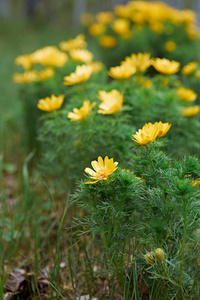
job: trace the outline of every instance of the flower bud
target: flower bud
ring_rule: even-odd
[[[156,258],[158,262],[163,262],[163,261],[165,257],[165,252],[162,250],[164,249],[158,248],[155,250],[155,258]]]
[[[155,261],[154,260],[154,255],[153,257],[154,253],[153,251],[150,253],[148,253],[144,255],[145,257],[146,262],[150,264],[151,265],[153,265]]]

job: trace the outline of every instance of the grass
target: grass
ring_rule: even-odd
[[[0,20],[0,54],[1,58],[0,79],[1,99],[0,122],[0,152],[1,156],[0,167],[0,195],[1,201],[0,208],[0,243],[1,247],[0,260],[0,298],[3,299],[3,294],[8,293],[12,295],[16,294],[13,299],[29,299],[35,295],[42,299],[47,296],[51,299],[73,299],[72,287],[67,269],[68,265],[68,251],[72,251],[71,244],[66,245],[67,241],[72,241],[66,228],[70,226],[72,211],[69,212],[69,192],[62,199],[54,198],[51,187],[47,186],[36,170],[32,173],[29,166],[35,153],[31,153],[24,158],[22,134],[22,122],[23,108],[18,97],[18,86],[12,82],[13,73],[22,71],[14,65],[15,56],[31,52],[40,47],[48,45],[57,45],[60,41],[69,37],[72,33],[58,27],[48,26],[12,21]],[[24,287],[20,291],[20,286]]]
[[[75,208],[70,208],[69,202],[70,192],[66,190],[64,195],[55,195],[52,187],[46,185],[45,178],[41,178],[37,168],[32,169],[31,165],[34,158],[34,152],[29,153],[26,157],[23,148],[22,126],[23,112],[23,107],[18,96],[18,85],[14,84],[12,80],[13,73],[23,71],[13,64],[16,56],[33,51],[38,48],[48,45],[57,45],[62,40],[69,38],[73,33],[59,27],[41,25],[12,21],[0,20],[0,54],[1,58],[0,79],[1,99],[0,122],[0,136],[1,140],[0,147],[0,196],[1,200],[0,209],[0,300],[6,295],[13,299],[31,299],[36,296],[40,299],[74,299],[74,295],[95,295],[106,286],[106,277],[101,277],[98,285],[95,279],[94,270],[95,266],[92,262],[97,251],[93,245],[93,239],[86,233],[80,240],[74,230],[70,231],[72,216],[77,213]]]

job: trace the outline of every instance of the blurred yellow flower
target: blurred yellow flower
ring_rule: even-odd
[[[43,81],[53,77],[55,73],[55,70],[53,68],[49,67],[50,68],[46,68],[42,70],[38,73],[39,79],[41,81]]]
[[[194,24],[191,24],[187,25],[185,30],[186,30],[187,35],[190,40],[194,40],[194,39],[198,38],[199,34],[199,28]]]
[[[189,24],[195,24],[197,21],[196,13],[193,10],[187,9],[183,10],[181,12],[183,20],[184,23]]]
[[[115,13],[118,17],[125,18],[129,18],[131,14],[131,12],[127,6],[123,5],[115,5],[114,9]]]
[[[104,24],[100,23],[95,23],[91,25],[88,30],[90,35],[93,36],[98,36],[102,34],[106,31],[106,26]]]
[[[75,39],[70,39],[67,41],[62,41],[59,45],[60,49],[63,51],[68,51],[74,49],[84,48],[88,45],[87,44],[85,40],[85,35],[83,34],[79,34],[79,35],[74,38]]]
[[[198,63],[196,61],[192,61],[194,62],[191,62],[184,66],[181,71],[182,73],[182,74],[186,75],[190,75],[191,74],[197,69]]]
[[[198,178],[197,180],[193,180],[192,182],[192,186],[198,187],[199,185],[200,187],[200,180]]]
[[[16,57],[15,62],[16,65],[20,65],[22,66],[24,70],[29,70],[32,66],[34,63],[33,59],[32,54],[26,54]]]
[[[83,106],[79,109],[75,108],[73,108],[73,112],[69,112],[67,117],[71,120],[69,121],[78,121],[83,119],[86,118],[92,109],[96,104],[96,102],[92,102],[94,103],[90,104],[90,99],[89,101],[88,99],[83,102]]]
[[[33,59],[35,63],[38,63],[45,66],[50,66],[63,67],[66,63],[68,61],[68,57],[66,53],[60,51],[57,47],[53,46],[48,46],[37,50],[31,55],[33,55]]]
[[[102,90],[98,92],[97,96],[102,102],[99,106],[100,110],[99,108],[98,113],[103,114],[113,114],[119,111],[122,107],[124,101],[123,97],[123,93],[122,93],[117,90],[113,89],[112,91],[108,92]]]
[[[130,21],[126,19],[120,18],[118,18],[114,20],[111,26],[114,32],[120,35],[125,35],[128,31],[129,33],[130,25]]]
[[[191,102],[195,100],[196,100],[197,96],[197,95],[193,90],[184,88],[185,87],[180,87],[176,89],[176,93],[180,98],[182,100],[187,102]]]
[[[72,49],[74,50],[70,50],[69,53],[72,59],[76,62],[90,63],[92,61],[94,56],[93,53],[86,49]]]
[[[119,66],[115,67],[111,67],[108,72],[108,75],[113,78],[116,79],[127,79],[131,77],[132,75],[136,73],[136,67],[125,62],[124,62]]]
[[[176,48],[177,46],[175,42],[173,41],[168,41],[167,43],[166,41],[164,48],[165,46],[165,50],[169,52],[173,52]]]
[[[171,126],[171,124],[167,123],[162,123],[161,121],[153,124],[151,123],[145,124],[142,129],[138,129],[140,130],[134,135],[133,134],[134,139],[133,140],[140,145],[143,145],[148,144],[155,141],[157,137],[161,137],[165,135],[167,133]]]
[[[100,37],[99,42],[101,46],[107,49],[110,49],[115,47],[117,43],[117,41],[115,37],[111,35],[104,35]]]
[[[15,73],[13,77],[13,81],[16,83],[21,83],[19,84],[25,83],[29,83],[35,81],[36,81],[40,78],[38,78],[38,74],[36,70],[31,70],[33,71],[27,71],[21,74],[19,73]]]
[[[181,110],[181,114],[184,116],[188,116],[190,117],[194,116],[200,112],[200,106],[196,105],[195,106],[182,108]]]
[[[56,97],[55,95],[51,95],[51,97],[47,97],[39,100],[37,106],[40,110],[44,111],[49,112],[57,110],[62,106],[64,99],[64,95],[60,95]]]
[[[104,159],[103,161],[103,159],[100,155],[98,158],[98,161],[92,161],[91,164],[94,170],[93,170],[90,168],[85,168],[85,171],[88,175],[89,173],[90,178],[94,180],[95,181],[89,182],[85,182],[85,184],[92,184],[97,182],[100,180],[107,180],[112,173],[117,169],[118,162],[114,162],[113,158],[109,159],[107,155]]]
[[[82,66],[77,66],[75,72],[72,73],[68,76],[66,76],[65,75],[63,84],[66,85],[72,85],[87,81],[91,76],[93,72],[93,70],[92,66],[86,65],[80,65]]]
[[[161,58],[155,58],[152,63],[153,67],[159,72],[168,75],[174,74],[178,72],[180,68],[180,63],[176,61],[171,61],[165,58],[159,59]]]
[[[97,23],[98,22],[103,24],[107,24],[111,22],[114,16],[114,14],[112,12],[108,11],[106,12],[100,12],[96,14]]]
[[[200,70],[199,70],[194,73],[194,77],[199,78],[200,78]]]
[[[151,56],[150,53],[140,53],[134,54],[134,53],[130,56],[125,58],[125,62],[136,67],[136,72],[144,72],[152,63],[152,59],[149,57]]]

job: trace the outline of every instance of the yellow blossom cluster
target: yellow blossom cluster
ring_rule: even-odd
[[[33,82],[34,81],[43,81],[53,77],[55,73],[55,70],[51,67],[47,67],[42,70],[38,72],[39,71],[33,70],[26,71],[23,73],[15,73],[13,77],[13,81],[16,83],[20,83],[20,84]]]
[[[134,74],[138,72],[143,72],[152,64],[152,60],[149,53],[138,53],[136,54],[134,53],[130,56],[125,58],[125,60],[121,62],[120,66],[112,67],[109,69],[108,74],[110,76],[115,79],[127,79],[131,77]]]
[[[86,64],[82,66],[77,66],[75,72],[64,78],[64,84],[71,85],[83,82],[89,79],[91,75],[99,72],[103,67],[103,63],[93,61],[94,54],[86,49],[87,44],[85,40],[85,34],[80,34],[73,39],[69,39],[68,41],[64,41],[59,44],[61,51],[55,46],[49,46],[39,49],[32,53],[19,56],[15,59],[15,64],[22,66],[25,71],[24,73],[16,73],[13,78],[14,82],[19,83],[28,83],[34,81],[43,81],[50,78],[54,76],[56,70],[52,67],[64,67],[64,66],[68,60],[68,54],[62,51],[68,51],[69,55],[73,61]],[[37,64],[39,64],[45,67],[43,70],[39,71],[30,69]]]
[[[134,135],[132,136],[134,137],[133,140],[139,145],[143,145],[148,144],[155,141],[156,139],[156,138],[164,136],[167,133],[171,126],[171,124],[167,123],[163,123],[160,121],[161,122],[156,122],[153,124],[149,122],[149,123],[144,125],[142,129],[138,129],[140,130]]]
[[[175,26],[177,25],[184,24],[186,33],[189,39],[199,38],[199,30],[196,25],[196,16],[194,12],[188,9],[184,10],[179,10],[169,6],[162,2],[133,1],[129,1],[126,5],[115,5],[114,9],[114,13],[110,12],[102,12],[98,13],[94,16],[85,12],[81,17],[81,21],[83,25],[88,26],[88,31],[91,36],[101,36],[112,29],[113,31],[113,38],[116,34],[123,38],[128,38],[128,39],[132,37],[135,26],[140,26],[147,25],[149,29],[161,35],[164,31],[169,32],[168,28],[170,23]],[[174,41],[168,41],[165,45],[165,51],[171,52],[175,50],[177,46]],[[105,44],[101,42],[101,38],[99,41],[103,48]]]

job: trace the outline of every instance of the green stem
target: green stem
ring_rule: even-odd
[[[129,292],[125,285],[125,281],[123,271],[119,268],[117,263],[115,257],[111,259],[111,263],[114,268],[117,275],[117,279],[119,286],[120,290],[123,291],[124,291],[125,296],[124,300],[128,300],[130,299]],[[101,232],[101,236],[103,241],[104,246],[106,250],[106,255],[109,261],[110,259],[109,250],[106,239],[104,231],[101,223],[97,216],[97,221]]]
[[[183,271],[184,255],[185,243],[186,239],[186,235],[187,221],[187,205],[185,205],[184,212],[184,220],[183,237],[181,251],[181,256],[180,273],[180,285],[182,292],[182,297],[183,295],[183,287],[182,283],[183,277]]]

